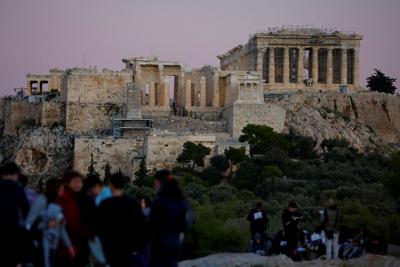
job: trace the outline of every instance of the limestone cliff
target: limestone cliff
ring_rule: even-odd
[[[276,104],[286,109],[285,127],[285,131],[291,129],[302,135],[312,137],[320,143],[325,139],[334,138],[343,138],[349,141],[355,147],[361,150],[364,150],[369,147],[374,148],[388,148],[400,145],[400,120],[397,113],[400,113],[400,96],[369,92],[346,94],[331,92],[320,93],[300,93],[267,97],[267,102]]]
[[[35,128],[24,128],[19,131],[17,137],[14,138],[8,137],[3,138],[0,142],[0,148],[2,148],[0,154],[0,161],[13,160],[19,165],[24,173],[37,178],[44,176],[46,178],[54,176],[58,176],[68,167],[72,164],[73,138],[69,135],[65,133],[64,128],[60,127],[51,128],[41,127],[37,127]]]

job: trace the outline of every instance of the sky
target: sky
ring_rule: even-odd
[[[400,78],[400,0],[195,0],[21,0],[0,0],[0,95],[11,94],[15,87],[26,86],[26,73],[47,74],[50,68],[61,68],[97,66],[98,71],[104,68],[119,70],[123,68],[121,58],[156,55],[162,60],[174,60],[179,61],[192,68],[208,65],[218,66],[217,55],[221,54],[237,45],[246,43],[251,34],[274,26],[310,25],[347,31],[354,31],[363,35],[360,59],[361,84],[365,84],[365,80],[376,68],[393,77]]]

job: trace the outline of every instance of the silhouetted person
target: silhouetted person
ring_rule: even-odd
[[[62,194],[58,199],[58,204],[62,207],[66,222],[67,231],[71,239],[76,254],[75,258],[71,258],[69,250],[62,246],[58,254],[56,266],[69,266],[78,267],[85,266],[88,261],[89,253],[88,240],[94,237],[94,233],[88,226],[88,224],[85,220],[88,214],[87,209],[87,204],[83,203],[87,198],[82,197],[83,177],[80,173],[73,171],[68,171],[63,175],[64,190]]]
[[[99,235],[103,242],[104,252],[108,263],[113,267],[131,267],[133,263],[133,254],[139,252],[145,247],[148,237],[148,227],[140,206],[136,201],[124,194],[124,188],[126,184],[126,179],[121,173],[115,173],[109,177],[108,182],[112,193],[112,197],[105,200],[101,203],[98,212]]]
[[[150,218],[151,229],[153,233],[151,244],[151,255],[150,266],[155,267],[172,267],[177,266],[178,259],[181,249],[183,238],[183,234],[187,227],[187,221],[188,207],[184,200],[183,194],[176,181],[169,170],[161,170],[155,174],[155,187],[158,192],[157,197],[153,203]]]
[[[24,229],[24,222],[29,210],[29,205],[24,190],[18,181],[20,171],[18,166],[14,163],[7,163],[1,167],[0,172],[1,177],[0,182],[0,265],[6,267],[10,266],[14,267],[22,263],[26,252],[24,251],[26,239],[26,233]]]
[[[299,234],[298,225],[302,217],[301,216],[298,210],[297,204],[292,201],[288,204],[288,206],[283,212],[282,216],[282,220],[284,231],[284,235],[287,242],[287,245],[289,256],[294,257],[297,255],[297,247],[299,239]]]
[[[253,240],[255,236],[258,232],[262,237],[264,239],[265,239],[265,235],[267,223],[267,214],[265,210],[263,209],[263,205],[261,202],[257,202],[255,208],[250,210],[249,215],[248,213],[247,219],[250,223],[251,237]]]
[[[337,259],[339,252],[339,231],[341,218],[341,214],[334,200],[330,198],[327,204],[327,208],[322,212],[321,217],[322,224],[325,231],[326,237],[326,255],[327,259]]]

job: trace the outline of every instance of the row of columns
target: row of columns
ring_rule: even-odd
[[[49,84],[48,80],[28,80],[27,83],[27,93],[28,95],[32,95],[33,90],[32,85],[32,83],[37,83],[37,87],[36,91],[37,89],[41,95],[43,93],[43,89],[42,85],[45,84]]]
[[[314,83],[318,83],[319,66],[318,61],[318,53],[319,49],[324,47],[312,47],[312,66],[311,75]],[[289,81],[290,73],[289,50],[291,47],[281,47],[284,49],[283,68],[283,83],[288,85]],[[327,77],[326,84],[333,84],[333,48],[328,46],[327,51]],[[268,75],[269,83],[275,83],[275,47],[269,47],[269,71]],[[298,49],[299,53],[298,55],[297,80],[298,84],[303,82],[304,60],[303,47],[293,47]],[[341,49],[341,76],[341,84],[347,84],[347,71],[348,73],[347,65],[347,49]],[[357,84],[359,80],[359,53],[358,49],[354,49],[353,76],[353,84]]]
[[[192,105],[192,99],[193,97],[192,92],[193,94],[192,85],[192,81],[191,79],[187,79],[185,85],[185,102],[184,104],[185,108],[191,107]],[[199,103],[199,107],[203,108],[206,107],[206,79],[203,75],[200,79],[200,87],[199,94],[200,92]]]
[[[161,92],[161,97],[159,98],[161,101],[162,102],[157,104],[160,106],[170,107],[169,106],[169,96],[170,86],[170,82],[168,78],[165,78],[163,81],[161,89],[161,90],[158,91]],[[156,106],[156,82],[150,82],[149,85],[149,106],[153,107]]]

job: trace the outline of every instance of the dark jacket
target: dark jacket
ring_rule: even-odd
[[[23,229],[24,222],[29,211],[29,204],[23,189],[17,182],[10,180],[0,180],[0,260],[5,267],[9,264],[14,266],[21,261],[21,258],[24,254],[21,244],[25,238],[25,232]]]
[[[120,197],[112,197],[103,201],[99,207],[97,220],[99,225],[98,231],[99,235],[103,242],[104,251],[107,259],[111,266],[129,266],[132,254],[135,252],[141,251],[146,245],[148,237],[148,226],[145,218],[138,203],[134,200],[126,196]]]
[[[265,210],[263,210],[251,209],[247,217],[247,219],[250,223],[251,232],[253,237],[256,233],[264,234],[266,230],[266,226],[268,221],[267,214]]]
[[[324,219],[322,223],[323,227],[325,230],[325,231],[333,233],[335,232],[339,232],[340,223],[341,219],[341,215],[340,211],[337,206],[338,205],[332,205],[324,210]]]
[[[301,217],[301,215],[298,211],[292,212],[291,212],[287,209],[286,208],[283,212],[282,217],[282,221],[284,229],[286,235],[297,234],[298,230],[297,226],[300,221]]]

